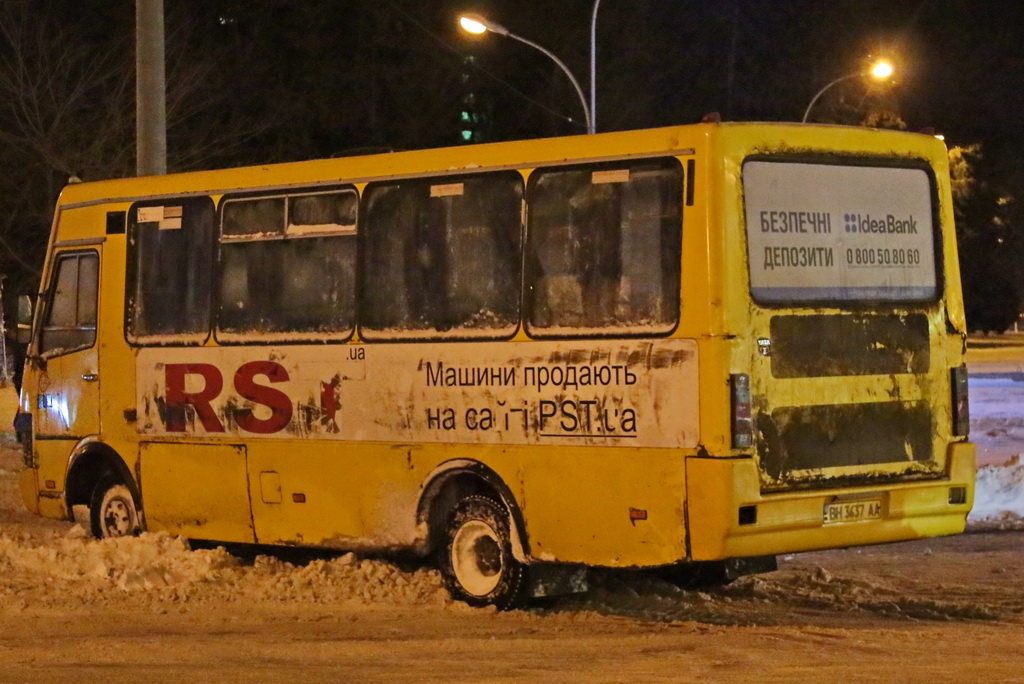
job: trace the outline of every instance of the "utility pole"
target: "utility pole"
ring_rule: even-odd
[[[167,170],[165,60],[164,37],[164,0],[136,0],[136,37],[137,175],[163,175]]]
[[[6,341],[7,335],[5,325],[5,320],[3,308],[4,303],[3,296],[3,280],[7,277],[4,275],[0,275],[0,387],[6,387],[9,379]]]

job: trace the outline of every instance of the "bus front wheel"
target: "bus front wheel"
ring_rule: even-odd
[[[444,543],[439,550],[439,568],[451,597],[477,607],[494,606],[501,610],[511,609],[520,603],[524,594],[526,569],[512,554],[509,514],[502,504],[487,496],[466,496],[452,510],[445,532]]]
[[[137,506],[130,490],[125,484],[114,480],[102,481],[95,489],[90,504],[90,519],[93,535],[98,539],[138,535],[141,530],[140,519]]]

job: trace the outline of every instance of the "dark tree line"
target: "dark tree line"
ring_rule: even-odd
[[[813,120],[944,132],[955,153],[958,233],[970,325],[998,329],[1014,318],[1021,305],[1021,192],[1024,166],[1012,150],[1021,149],[1024,111],[1015,101],[1024,84],[1024,8],[1011,3],[923,0],[901,4],[885,0],[720,0],[602,0],[598,23],[598,129],[604,131],[693,122],[714,111],[725,120],[799,120],[815,91],[832,79],[859,69],[869,54],[885,54],[897,59],[897,80],[891,87],[870,87],[858,78],[833,87],[815,107]],[[557,53],[588,90],[591,0],[516,1],[326,0],[178,0],[166,3],[168,74],[168,167],[176,171],[451,145],[466,139],[492,141],[581,133],[584,129],[579,99],[564,75],[542,54],[494,34],[472,39],[456,29],[457,10],[476,11]],[[0,4],[0,267],[10,292],[36,288],[53,202],[70,177],[92,180],[134,173],[134,2],[130,0],[3,0]]]
[[[986,332],[1002,332],[1014,323],[1024,301],[1024,270],[1021,265],[1024,254],[1024,205],[1007,189],[1010,185],[1019,188],[1024,181],[1016,169],[1004,167],[1010,160],[980,144],[952,149],[950,155],[958,245],[967,317],[971,329]]]

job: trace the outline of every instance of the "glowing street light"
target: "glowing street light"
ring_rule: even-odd
[[[890,63],[884,60],[878,60],[871,68],[842,76],[828,83],[816,93],[805,110],[802,120],[803,124],[807,122],[811,110],[820,97],[829,89],[833,86],[841,82],[854,78],[866,76],[870,76],[878,80],[883,80],[888,78],[893,74],[894,68]]]
[[[894,70],[892,65],[884,60],[880,60],[870,70],[871,75],[877,79],[885,79],[891,76]]]
[[[482,18],[471,16],[461,16],[459,20],[460,26],[462,29],[470,33],[479,35],[484,33],[488,30],[488,26]]]
[[[462,15],[459,19],[459,24],[461,28],[469,33],[480,35],[489,31],[493,33],[513,39],[540,51],[557,64],[570,80],[579,98],[583,110],[588,133],[594,133],[590,110],[580,84],[565,64],[552,53],[540,45],[515,34],[499,24],[488,20],[478,15],[470,15]]]

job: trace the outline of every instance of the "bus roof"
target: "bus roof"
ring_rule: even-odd
[[[531,168],[541,165],[660,155],[691,155],[709,139],[716,136],[748,149],[814,149],[863,150],[878,153],[899,150],[902,155],[912,152],[931,158],[944,154],[944,145],[932,135],[836,125],[784,123],[716,122],[628,131],[502,142],[241,167],[79,183],[64,187],[57,206],[65,208],[100,202],[127,202],[166,195],[201,194],[217,195],[260,188],[358,183],[383,178],[429,174],[454,175],[506,168]]]

